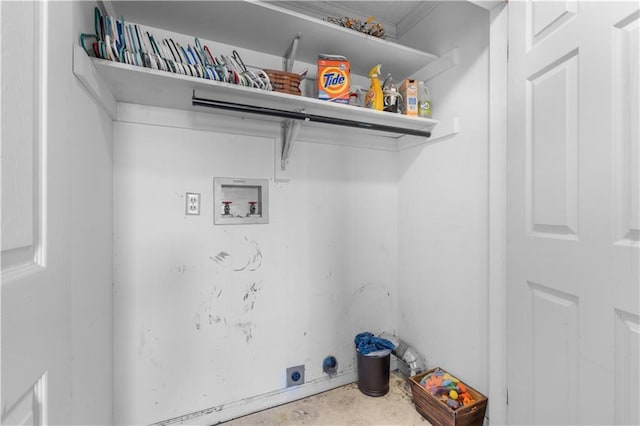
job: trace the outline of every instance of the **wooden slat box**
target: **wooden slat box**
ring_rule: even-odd
[[[421,379],[428,374],[436,370],[441,370],[447,373],[447,371],[440,368],[435,368],[425,372],[409,378],[414,402],[416,410],[431,423],[435,426],[482,426],[483,424],[488,399],[476,390],[465,384],[469,392],[476,401],[469,406],[461,406],[455,410],[449,407],[426,389],[420,385]],[[459,379],[456,375],[450,374],[450,375]]]

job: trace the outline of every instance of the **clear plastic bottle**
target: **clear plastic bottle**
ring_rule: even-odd
[[[418,86],[418,116],[426,118],[432,118],[432,105],[430,93],[428,88],[423,81],[419,81]]]

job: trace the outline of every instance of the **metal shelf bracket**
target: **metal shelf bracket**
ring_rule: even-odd
[[[288,120],[283,123],[283,140],[281,158],[281,169],[285,170],[297,139],[297,135],[299,131],[301,125],[301,121],[292,120]]]
[[[420,71],[425,74],[423,74],[423,78],[426,82],[434,78],[440,74],[459,65],[460,61],[460,57],[459,48],[455,48],[445,53],[436,60],[428,65]]]
[[[292,41],[292,42],[285,54],[283,58],[283,70],[287,72],[292,72],[293,66],[296,59],[297,50],[299,45],[299,41],[303,35],[302,33],[298,32]]]

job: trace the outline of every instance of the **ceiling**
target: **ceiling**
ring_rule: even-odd
[[[381,23],[385,31],[385,40],[398,41],[412,28],[421,21],[439,5],[448,1],[465,1],[463,0],[400,0],[396,1],[364,0],[323,1],[313,0],[246,0],[250,1],[265,1],[283,8],[320,19],[325,19],[329,17],[347,18],[355,18],[365,21],[370,17],[374,18],[376,23]],[[507,0],[465,0],[489,10]],[[114,0],[100,0],[101,3],[121,4],[126,2]]]
[[[365,1],[276,1],[272,3],[281,7],[321,19],[329,17],[346,17],[364,20],[370,17],[374,17],[376,22],[383,25],[387,39],[397,40],[431,12],[442,1]]]

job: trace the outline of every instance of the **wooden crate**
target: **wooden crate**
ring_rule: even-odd
[[[472,395],[476,402],[467,406],[462,406],[455,410],[445,404],[423,387],[420,384],[421,379],[428,374],[439,369],[446,373],[447,371],[440,368],[435,368],[425,372],[409,378],[414,402],[416,410],[431,423],[435,426],[482,426],[483,424],[488,399],[476,390],[465,384],[470,394]]]

